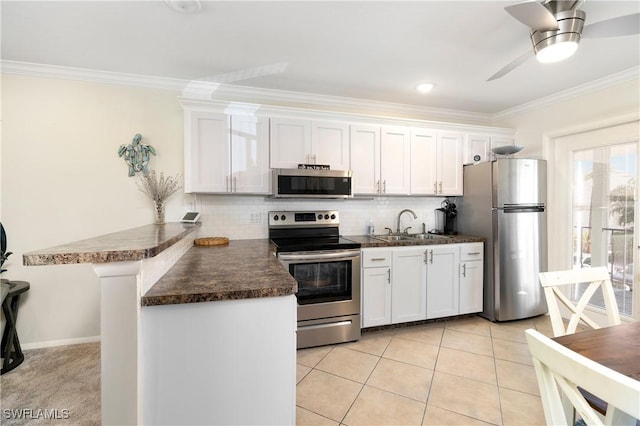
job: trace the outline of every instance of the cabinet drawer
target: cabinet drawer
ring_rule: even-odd
[[[460,250],[460,260],[464,262],[464,261],[483,260],[484,244],[482,243],[473,243],[471,244],[467,244],[461,245]]]
[[[387,267],[391,266],[391,251],[386,249],[384,250],[368,249],[370,250],[362,250],[362,268],[379,267]]]

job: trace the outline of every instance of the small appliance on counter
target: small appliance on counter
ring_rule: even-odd
[[[448,199],[445,199],[442,203],[440,208],[435,210],[435,220],[436,226],[432,233],[440,234],[453,235],[457,235],[457,209],[455,204]]]

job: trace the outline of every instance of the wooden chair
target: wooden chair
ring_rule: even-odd
[[[605,266],[561,271],[539,273],[539,279],[544,291],[552,326],[554,336],[557,337],[574,333],[580,321],[595,329],[601,327],[584,313],[585,308],[596,291],[601,287],[608,321],[608,326],[621,324],[621,321],[609,274]],[[563,294],[559,287],[578,283],[590,283],[579,300],[576,304]],[[572,312],[566,328],[561,314],[559,302]]]
[[[526,332],[527,341],[531,353],[540,391],[546,421],[548,425],[574,425],[570,409],[572,407],[587,425],[636,425],[636,419],[640,418],[640,382],[617,372],[585,357],[565,347],[536,331],[529,328]],[[606,401],[609,405],[604,419],[591,407],[579,390],[578,386]]]

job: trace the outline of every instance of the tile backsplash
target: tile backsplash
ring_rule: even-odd
[[[345,236],[366,234],[369,218],[373,223],[377,234],[385,233],[385,227],[396,229],[398,213],[405,208],[412,209],[419,218],[415,219],[409,214],[403,214],[401,221],[401,228],[412,226],[411,233],[421,232],[423,223],[425,223],[427,231],[435,227],[434,209],[440,208],[444,197],[380,197],[365,199],[333,200],[305,200],[277,199],[261,196],[231,195],[191,195],[185,197],[191,204],[189,208],[201,211],[200,220],[203,224],[199,236],[223,236],[234,239],[268,238],[268,212],[276,210],[294,211],[319,210],[337,210],[340,214],[340,233]]]

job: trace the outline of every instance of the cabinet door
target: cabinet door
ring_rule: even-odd
[[[412,129],[411,136],[410,169],[410,186],[412,195],[432,195],[436,193],[436,162],[437,144],[436,133],[427,129]]]
[[[231,122],[231,192],[241,193],[266,194],[270,192],[269,143],[268,119],[262,117],[234,115]]]
[[[306,164],[312,162],[311,151],[311,121],[309,120],[282,118],[275,117],[270,119],[270,162],[271,168],[297,168],[299,164]]]
[[[479,156],[481,158],[476,162],[484,162],[489,161],[490,143],[490,137],[487,135],[477,135],[469,134],[466,138],[464,152],[464,159],[463,164],[472,164],[476,163],[475,156]]]
[[[352,126],[350,128],[350,168],[353,172],[352,185],[354,194],[377,194],[379,190],[380,176],[379,178],[380,162],[380,128],[371,126]]]
[[[438,146],[439,150],[438,159],[438,195],[463,195],[463,172],[462,143],[462,134],[454,133],[443,133],[438,135]]]
[[[445,245],[441,246],[432,246],[427,249],[427,318],[430,319],[458,315],[459,299],[458,301],[459,281],[458,267],[459,265],[459,246],[455,245]]]
[[[426,285],[425,250],[423,247],[410,247],[408,248],[394,248],[392,256],[391,316],[392,323],[395,323],[423,320],[427,318],[426,305],[427,298]]]
[[[210,193],[225,192],[229,191],[230,171],[230,116],[226,114],[185,110],[185,165],[185,192],[189,193],[194,192]]]
[[[391,269],[387,267],[379,268],[364,268],[362,275],[362,327],[370,327],[389,324],[391,323],[391,293],[390,274]]]
[[[350,165],[349,158],[349,126],[341,123],[314,121],[312,123],[311,151],[312,161],[313,164],[327,164],[334,170],[348,170]]]
[[[475,313],[483,311],[483,275],[484,277],[483,261],[468,261],[461,263],[460,273],[459,296],[459,314]]]
[[[384,126],[381,131],[380,168],[381,190],[381,194],[404,194],[408,195],[410,191],[410,133],[408,129],[403,127],[398,127]]]

